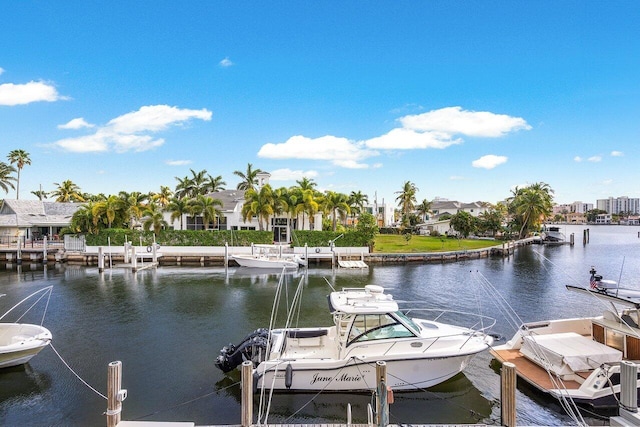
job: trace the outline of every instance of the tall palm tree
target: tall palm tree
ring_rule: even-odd
[[[38,197],[39,200],[42,201],[48,197],[48,193],[46,191],[40,190],[36,190],[38,191],[31,191],[31,195],[32,194],[37,197]]]
[[[267,225],[270,216],[274,214],[274,200],[273,191],[270,185],[266,184],[258,190],[254,189],[247,190],[245,194],[245,201],[242,208],[243,221],[248,222],[254,216],[258,217],[259,229],[260,231],[264,231],[263,220]]]
[[[173,191],[167,186],[160,186],[160,191],[157,193],[152,191],[149,195],[149,199],[161,207],[164,208],[169,204],[171,199],[173,195]]]
[[[192,176],[190,179],[190,197],[195,197],[199,195],[204,195],[207,191],[207,171],[203,170],[196,172],[192,169],[190,169]]]
[[[549,185],[541,182],[533,184],[527,187],[521,188],[516,187],[512,192],[512,197],[509,198],[509,211],[513,216],[520,228],[519,233],[519,238],[524,238],[529,230],[536,229],[541,224],[545,217],[549,216],[552,212],[553,200],[553,191]]]
[[[241,178],[241,182],[237,186],[238,190],[245,190],[255,189],[257,182],[258,184],[257,175],[263,171],[260,169],[255,169],[254,171],[252,164],[248,163],[246,172],[244,173],[241,171],[234,171],[233,174]]]
[[[424,200],[418,205],[416,207],[417,212],[421,215],[422,219],[422,222],[425,222],[426,220],[427,215],[431,212],[432,202],[426,200],[426,199],[422,199]]]
[[[168,227],[168,223],[164,219],[164,217],[160,207],[157,205],[152,203],[147,205],[143,213],[143,229],[147,231],[152,228],[157,236],[163,228]]]
[[[297,180],[296,182],[300,188],[300,189],[305,190],[314,190],[317,185],[313,180],[306,177],[304,177],[300,180]]]
[[[70,180],[66,180],[59,184],[53,183],[58,187],[49,194],[57,199],[54,200],[57,202],[81,202],[85,201],[84,197],[81,195],[81,191],[79,186],[74,183]]]
[[[87,232],[93,234],[97,234],[99,230],[97,223],[98,222],[94,223],[93,217],[93,213],[94,203],[90,201],[80,206],[73,215],[71,220],[70,227],[72,231],[76,233],[80,233]]]
[[[360,191],[352,191],[349,196],[348,202],[353,218],[357,214],[363,213],[365,203],[368,203],[368,196],[364,194]]]
[[[416,194],[418,189],[413,182],[407,181],[403,184],[402,190],[394,192],[399,195],[395,198],[401,210],[402,216],[402,220],[404,224],[408,223],[409,216],[411,212],[415,209],[416,199]]]
[[[185,178],[173,177],[179,182],[176,184],[174,196],[178,198],[189,197],[190,195],[191,179],[187,176],[183,177]]]
[[[20,179],[20,173],[22,168],[26,165],[31,165],[31,160],[29,156],[29,153],[24,150],[20,149],[16,149],[9,152],[8,157],[9,162],[16,165],[17,169],[16,199],[19,199]]]
[[[216,177],[213,177],[207,173],[207,177],[205,181],[206,192],[209,192],[213,193],[225,190],[226,182],[223,180],[221,174]]]
[[[0,186],[7,194],[10,188],[15,189],[13,182],[17,180],[12,174],[16,172],[16,169],[12,166],[3,162],[0,162]]]
[[[210,223],[216,223],[217,218],[221,215],[221,210],[217,208],[223,206],[222,202],[218,199],[203,195],[199,195],[190,201],[192,212],[203,217],[203,221],[204,229],[207,230]]]
[[[176,219],[180,219],[180,230],[184,229],[183,224],[183,219],[184,215],[190,213],[191,210],[188,198],[184,197],[183,198],[173,197],[168,204],[165,209],[166,211],[171,213],[170,217],[171,221],[175,221]]]
[[[350,210],[348,202],[348,198],[345,194],[331,191],[326,191],[325,196],[323,200],[323,207],[326,212],[332,214],[332,228],[335,232],[337,228],[337,220],[339,215],[343,220],[349,214]]]
[[[297,212],[302,213],[302,225],[301,229],[305,230],[304,229],[305,225],[304,217],[305,219],[305,214],[310,218],[310,224],[314,216],[320,209],[320,204],[316,195],[315,191],[311,189],[307,189],[305,190],[301,190],[297,197],[297,203],[296,208]]]

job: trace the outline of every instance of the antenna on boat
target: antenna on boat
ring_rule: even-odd
[[[616,297],[618,296],[618,292],[620,288],[621,278],[622,273],[624,265],[625,259],[624,255],[621,268],[619,278],[616,289]]]

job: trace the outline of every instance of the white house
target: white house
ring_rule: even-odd
[[[483,202],[477,202],[465,203],[440,199],[434,199],[431,206],[431,211],[435,217],[439,217],[446,213],[453,215],[463,211],[468,213],[476,218],[482,213],[487,211],[488,209]]]
[[[69,226],[74,213],[79,209],[82,204],[71,203],[45,202],[38,200],[20,200],[4,199],[0,207],[0,235],[3,241],[8,238],[23,235],[27,239],[39,239],[46,235],[50,239],[56,239],[61,229]]]

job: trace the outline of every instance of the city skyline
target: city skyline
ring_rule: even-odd
[[[406,180],[416,184],[418,201],[439,197],[464,202],[505,200],[514,188],[543,181],[553,187],[555,203],[588,202],[614,197],[640,197],[640,171],[637,167],[640,105],[640,43],[635,26],[640,16],[640,4],[626,0],[617,4],[543,1],[532,4],[505,2],[410,3],[382,2],[370,5],[333,2],[209,3],[110,2],[108,7],[73,1],[57,4],[27,1],[5,4],[0,35],[6,46],[0,57],[0,161],[14,148],[29,152],[32,163],[21,170],[20,199],[34,199],[31,190],[53,191],[55,184],[70,179],[85,192],[112,194],[121,191],[158,191],[161,185],[176,187],[176,179],[204,169],[214,176],[221,175],[231,189],[238,183],[233,171],[244,171],[248,163],[270,173],[273,187],[290,186],[305,176],[318,184],[318,189],[342,192],[361,191],[372,201],[392,203]],[[0,197],[15,198],[15,190]]]

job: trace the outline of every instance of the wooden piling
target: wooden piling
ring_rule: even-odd
[[[241,423],[242,427],[249,427],[252,425],[253,415],[253,388],[252,361],[243,361],[241,368],[241,410],[242,414]]]
[[[389,423],[389,409],[387,397],[387,379],[386,362],[382,361],[378,361],[376,364],[377,391],[376,396],[376,423],[378,427],[386,427]]]
[[[501,425],[509,427],[516,427],[516,369],[515,364],[508,362],[502,363],[501,376]]]
[[[107,399],[107,410],[106,414],[107,418],[107,427],[116,427],[121,420],[122,402],[121,403],[122,398],[119,399],[119,393],[121,388],[122,370],[122,361],[115,361],[108,364],[108,370]]]
[[[46,234],[43,238],[43,262],[46,266],[47,263],[48,255],[48,242]]]

